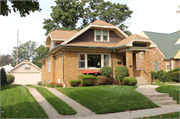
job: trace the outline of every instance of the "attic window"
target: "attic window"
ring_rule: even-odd
[[[100,41],[109,42],[109,31],[105,30],[95,30],[95,38],[94,36],[95,41]]]
[[[146,44],[143,44],[133,43],[133,46],[138,47],[146,47]]]

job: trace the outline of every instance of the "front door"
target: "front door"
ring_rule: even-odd
[[[124,55],[123,58],[123,65],[126,66],[126,55]]]

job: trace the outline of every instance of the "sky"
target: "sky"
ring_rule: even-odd
[[[109,0],[110,2],[123,4],[127,4],[128,8],[133,11],[131,18],[129,18],[125,21],[125,25],[129,26],[128,30],[132,32],[132,34],[136,34],[140,35],[142,31],[147,31],[165,33],[171,33],[180,30],[180,14],[175,13],[177,9],[178,11],[178,5],[180,5],[180,0]],[[19,12],[14,13],[13,11],[7,16],[0,16],[0,55],[12,54],[13,47],[17,47],[17,30],[19,30],[19,40],[22,44],[30,40],[34,41],[38,43],[38,46],[42,44],[43,45],[46,38],[45,34],[46,30],[44,29],[43,28],[43,24],[44,19],[46,19],[50,18],[50,15],[52,11],[50,6],[55,6],[55,4],[54,0],[39,0],[40,6],[42,10],[41,12],[35,11],[37,12],[32,13],[24,18],[20,17]]]

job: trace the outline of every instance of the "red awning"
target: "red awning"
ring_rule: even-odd
[[[95,74],[96,73],[100,73],[100,70],[81,70],[81,71],[83,74],[87,73],[85,74],[89,73],[88,74],[90,73]]]

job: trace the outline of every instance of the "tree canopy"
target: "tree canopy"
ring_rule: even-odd
[[[37,43],[33,41],[30,40],[28,41],[27,42],[22,44],[22,45],[19,46],[18,51],[18,63],[23,62],[21,61],[27,60],[32,62],[34,57],[36,56],[36,54],[35,50],[37,47]],[[12,66],[15,66],[16,64],[16,47],[13,47],[13,50],[12,55],[13,59]]]
[[[1,55],[0,58],[0,66],[2,66],[6,65],[11,64],[13,59],[12,59],[11,55]]]
[[[57,0],[55,1],[56,5],[57,6],[51,6],[52,12],[49,19],[44,19],[43,25],[44,24],[43,28],[47,30],[46,31],[45,35],[46,35],[50,32],[56,29],[67,29],[67,30],[71,29],[71,30],[76,27],[77,29],[81,29],[91,23],[98,19],[102,20],[117,26],[126,33],[128,34],[126,35],[131,35],[131,32],[127,30],[129,28],[123,23],[127,20],[125,19],[131,18],[131,13],[132,15],[133,11],[129,10],[128,6],[124,4],[116,3],[112,3],[108,1],[106,2],[103,0],[81,0],[77,1],[73,0],[69,1],[70,0],[60,0],[62,1]],[[78,25],[78,24],[80,24],[79,28]]]
[[[27,1],[20,1],[8,0],[10,1],[6,0],[2,0],[4,1],[0,1],[1,9],[0,15],[6,16],[10,15],[8,14],[11,13],[11,9],[9,7],[8,1],[9,2],[12,4],[12,8],[14,12],[20,11],[19,12],[20,16],[23,17],[27,17],[25,16],[30,14],[30,12],[32,12],[39,11],[40,13],[41,9],[39,3],[37,0]]]
[[[50,50],[42,45],[39,46],[39,47],[35,49],[36,55],[33,59],[33,63],[39,67],[41,68],[41,63],[38,63],[38,61],[46,55],[49,51]]]

